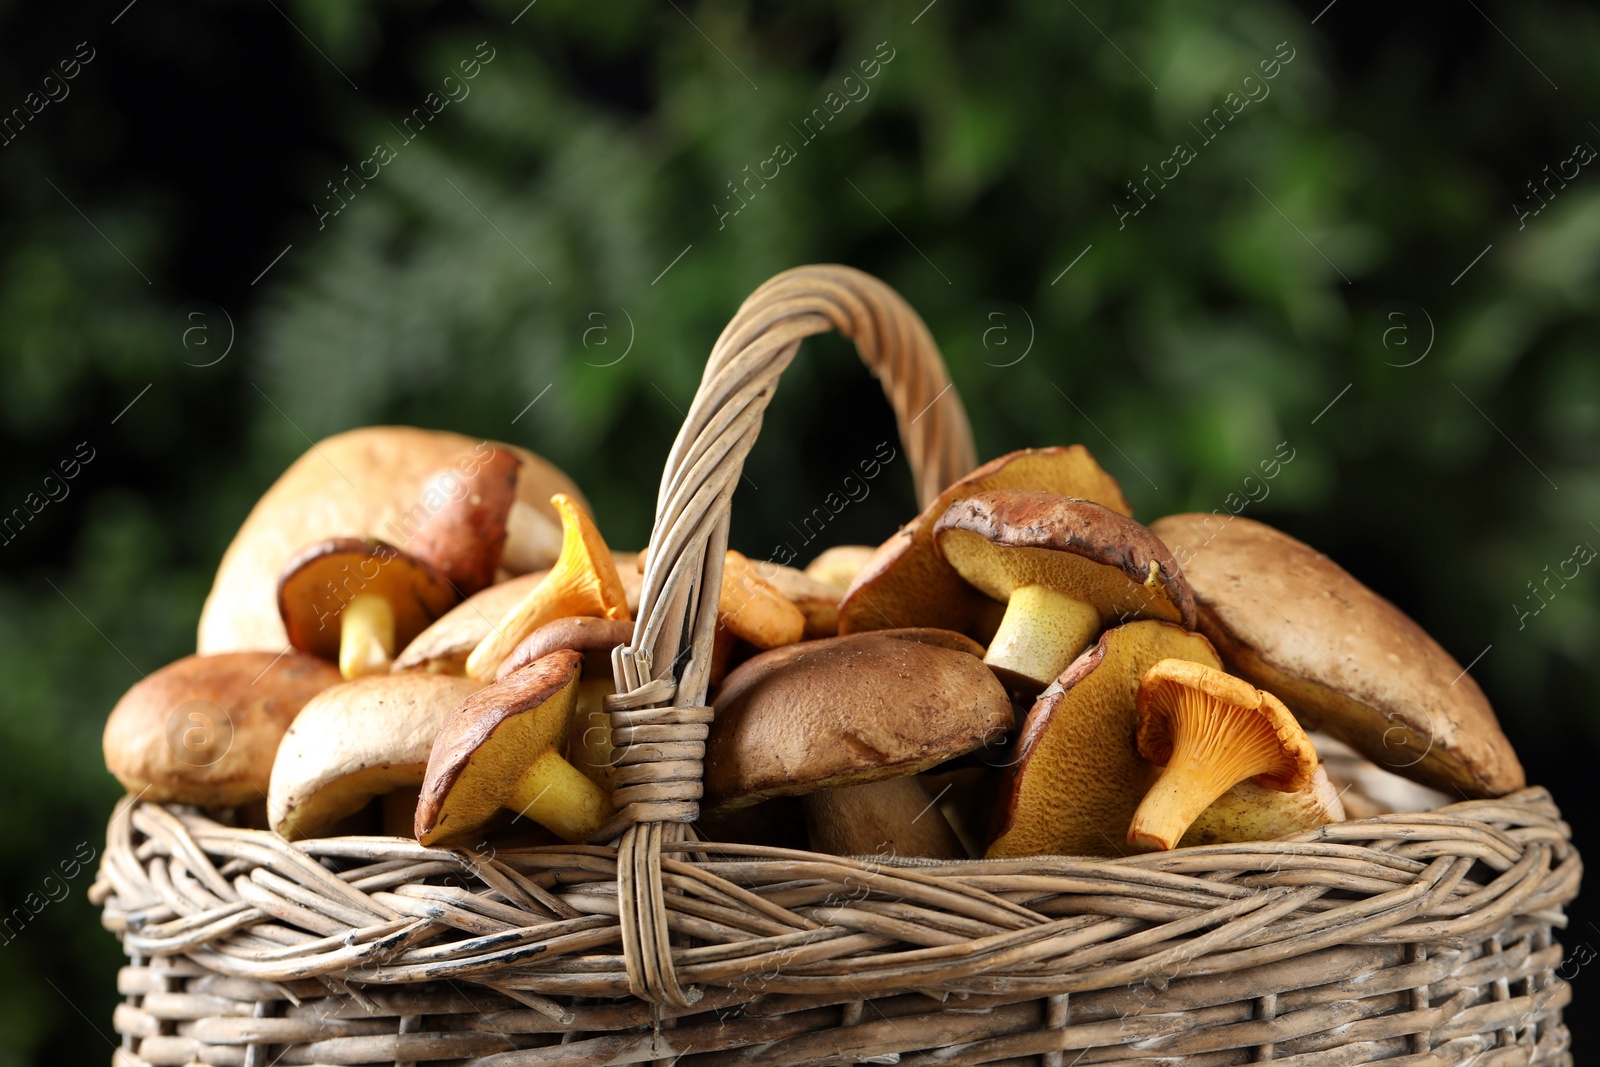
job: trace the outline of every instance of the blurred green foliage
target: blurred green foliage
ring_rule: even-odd
[[[1322,14],[1280,3],[896,5],[495,1],[464,7],[296,2],[256,15],[218,5],[136,6],[112,25],[0,6],[13,35],[0,86],[7,107],[86,35],[103,56],[0,155],[0,408],[8,455],[0,504],[19,507],[83,440],[96,457],[0,551],[0,745],[10,754],[0,866],[9,910],[86,840],[98,848],[116,788],[100,765],[98,737],[106,710],[137,677],[187,652],[211,570],[251,502],[312,439],[364,422],[403,421],[521,442],[557,462],[582,484],[614,545],[645,543],[661,464],[712,342],[743,296],[771,274],[806,261],[841,261],[878,273],[920,309],[943,348],[985,458],[1022,446],[1083,441],[1120,480],[1142,516],[1220,508],[1285,440],[1296,456],[1248,512],[1307,538],[1415,615],[1463,662],[1483,681],[1529,765],[1573,813],[1594,789],[1579,769],[1600,738],[1600,593],[1588,568],[1530,616],[1529,588],[1584,541],[1600,547],[1600,182],[1586,169],[1520,225],[1514,205],[1581,140],[1600,145],[1587,104],[1600,92],[1600,11],[1544,0],[1480,14],[1442,5],[1390,16],[1344,4]],[[884,404],[841,342],[818,340],[786,376],[735,504],[734,545],[763,556],[893,429]],[[0,952],[0,1064],[105,1056],[118,950],[86,901],[87,873]],[[913,512],[909,481],[898,467],[829,527],[830,540],[877,542]],[[483,43],[494,56],[409,142],[400,127]],[[1269,58],[1294,55],[1212,142],[1196,129]],[[1132,217],[1130,191],[1182,141],[1195,156]],[[330,189],[381,145],[395,155],[333,215]],[[797,129],[816,107],[866,87],[809,141]],[[783,142],[795,153],[774,178],[729,192]],[[893,52],[870,81],[859,65]]]

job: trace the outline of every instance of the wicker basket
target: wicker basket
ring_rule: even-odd
[[[190,811],[125,800],[114,813],[94,896],[131,959],[119,976],[117,1064],[612,1064],[1094,1064],[1162,1061],[1195,1064],[1570,1064],[1560,946],[1551,938],[1578,886],[1582,866],[1557,809],[1542,789],[1415,814],[1351,821],[1271,843],[1194,848],[1118,860],[1050,859],[938,863],[861,859],[701,841],[693,830],[707,725],[706,676],[716,600],[732,493],[778,378],[806,336],[834,328],[853,338],[890,398],[924,502],[974,464],[970,432],[935,346],[920,319],[883,283],[845,267],[806,267],[779,275],[751,296],[722,335],[665,469],[634,644],[616,654],[617,817],[597,844],[471,854],[375,836],[287,843],[271,833],[227,827]]]

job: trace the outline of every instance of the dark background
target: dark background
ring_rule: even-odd
[[[76,453],[95,457],[0,550],[0,750],[6,757],[0,878],[7,913],[101,835],[118,788],[102,768],[98,737],[109,706],[138,677],[187,652],[214,564],[253,500],[311,440],[359,424],[396,420],[508,440],[535,448],[578,479],[615,547],[644,544],[661,464],[714,337],[745,294],[776,271],[809,261],[841,261],[880,274],[921,310],[944,349],[985,459],[1020,446],[1083,441],[1120,480],[1142,517],[1220,507],[1283,441],[1296,455],[1248,512],[1312,542],[1412,614],[1482,681],[1535,782],[1549,785],[1591,852],[1600,718],[1600,595],[1590,566],[1534,615],[1529,589],[1585,543],[1600,547],[1600,186],[1593,163],[1520,225],[1514,203],[1582,140],[1600,147],[1600,10],[1587,3],[1245,3],[1069,4],[628,2],[378,3],[117,1],[90,5],[0,3],[0,111],[17,106],[86,41],[94,59],[0,151],[0,505],[34,509],[46,477]],[[787,374],[735,505],[734,545],[763,556],[894,429],[880,395],[841,342],[822,340]],[[107,1057],[118,949],[85,899],[93,864],[0,949],[0,1064],[95,1062]],[[495,58],[336,217],[325,185],[368,156],[483,41]],[[829,540],[878,542],[914,510],[902,460],[829,527]],[[1283,43],[1295,56],[1212,144],[1191,130]],[[791,130],[883,43],[894,57],[809,145]],[[1123,229],[1112,206],[1182,139],[1199,155]],[[781,141],[798,157],[719,229],[729,183]],[[1600,946],[1593,908],[1580,899],[1566,944]],[[1585,1049],[1593,974],[1582,969],[1570,1018]]]

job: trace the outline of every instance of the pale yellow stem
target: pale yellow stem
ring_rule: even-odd
[[[1100,634],[1101,616],[1093,606],[1043,585],[1028,585],[1016,589],[1011,595],[1003,618],[984,658],[990,666],[1028,680],[1041,688],[1050,684]]]
[[[606,793],[552,748],[536,758],[514,784],[504,806],[548,828],[568,842],[581,842],[601,827],[612,814],[611,803]]]
[[[395,620],[393,610],[387,599],[371,594],[357,594],[344,609],[340,617],[341,636],[338,668],[346,680],[388,671],[395,652]]]

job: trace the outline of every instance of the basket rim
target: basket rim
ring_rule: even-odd
[[[756,845],[687,841],[662,844],[663,900],[678,944],[671,948],[678,974],[699,991],[811,992],[870,982],[874,995],[932,989],[973,996],[1002,987],[1054,995],[1159,979],[1176,964],[1185,976],[1223,976],[1335,947],[1410,944],[1438,950],[1482,940],[1518,924],[1565,925],[1562,909],[1577,893],[1582,862],[1548,790],[1531,787],[1498,799],[1461,801],[1430,812],[1359,819],[1269,842],[1197,846],[1132,857],[925,861],[888,857],[843,857]],[[482,853],[429,848],[403,838],[345,837],[289,843],[270,831],[227,827],[195,812],[126,797],[116,806],[91,899],[104,908],[103,921],[136,957],[185,956],[218,973],[285,981],[312,977],[386,985],[454,977],[547,998],[568,990],[609,997],[630,995],[616,906],[621,848],[613,845],[544,845]],[[275,958],[250,931],[260,924],[294,931]],[[495,956],[519,937],[531,944],[567,939],[556,950]]]

